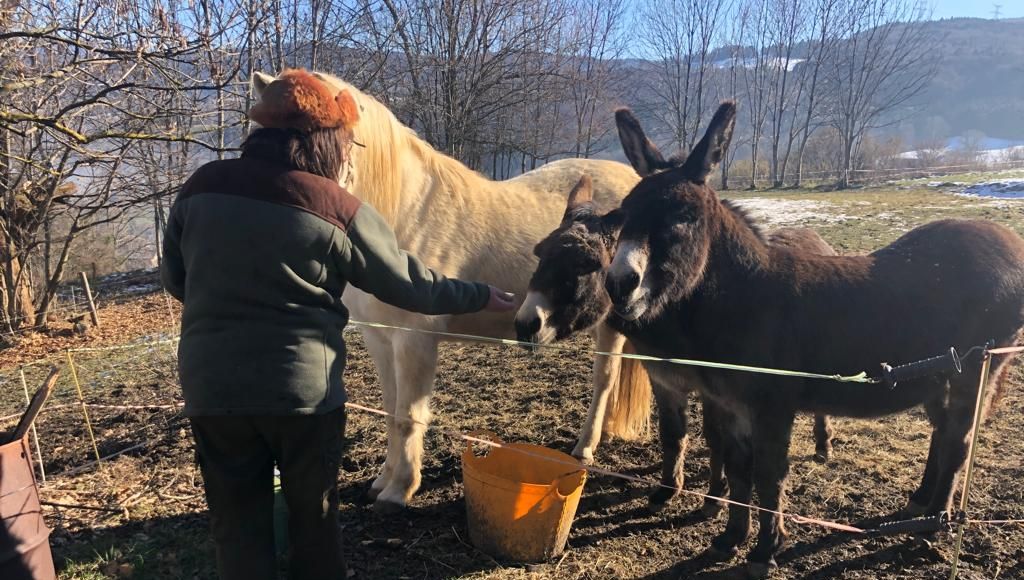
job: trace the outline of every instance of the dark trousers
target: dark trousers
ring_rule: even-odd
[[[288,508],[289,578],[296,580],[343,580],[346,576],[338,514],[337,484],[345,424],[344,407],[326,414],[298,416],[206,416],[190,418],[210,512],[212,534],[216,547],[217,570],[222,580],[270,580],[278,578],[273,525],[273,468],[276,461],[280,474],[282,490]]]

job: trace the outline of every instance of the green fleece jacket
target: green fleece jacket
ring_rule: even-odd
[[[445,278],[400,249],[392,231],[379,214],[331,180],[251,158],[211,162],[197,170],[184,185],[171,210],[163,246],[162,281],[168,292],[184,303],[178,359],[186,415],[248,414],[253,415],[316,414],[335,410],[347,400],[342,379],[346,353],[342,332],[349,315],[340,298],[348,282],[395,307],[427,314],[459,314],[479,311],[488,303],[489,286]]]

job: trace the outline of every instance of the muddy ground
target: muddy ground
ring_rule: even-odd
[[[646,486],[594,475],[588,481],[564,558],[532,567],[503,564],[474,549],[468,541],[459,465],[460,444],[435,431],[428,434],[423,487],[406,514],[385,518],[377,515],[362,501],[366,485],[383,459],[386,442],[381,418],[352,411],[340,487],[348,556],[357,578],[742,578],[736,562],[715,565],[700,555],[724,524],[724,516],[709,522],[693,514],[700,501],[684,497],[659,514],[647,511]],[[79,410],[74,405],[74,389],[66,369],[51,408],[39,421],[41,449],[50,478],[41,493],[45,501],[117,508],[118,514],[48,506],[45,517],[54,531],[51,542],[63,578],[213,578],[201,479],[195,467],[186,422],[173,410],[90,410],[101,455],[144,445],[74,476],[54,474],[83,465],[93,454]],[[433,408],[436,426],[463,431],[486,428],[506,438],[570,451],[590,397],[588,341],[573,341],[573,351],[530,354],[511,347],[465,344],[443,346]],[[790,512],[844,522],[858,522],[892,513],[903,505],[921,475],[930,430],[920,410],[873,421],[835,419],[835,457],[826,466],[814,461],[810,420],[800,418],[791,447]],[[954,539],[945,533],[932,537],[867,537],[790,524],[791,544],[781,553],[777,578],[945,578],[949,575]],[[831,220],[813,213],[798,222],[815,226],[846,252],[867,250],[882,244],[914,224],[945,215],[981,215],[1022,228],[1024,204],[975,205],[931,191],[906,192],[864,192],[824,198],[818,193],[786,194],[793,199],[826,200],[847,216],[860,207],[857,219]],[[1024,408],[1024,370],[1018,365],[1011,377],[1011,386],[997,413],[982,431],[970,514],[979,519],[1024,518]],[[87,401],[98,404],[174,404],[179,401],[173,366],[173,345],[162,344],[74,355]],[[1024,527],[1017,525],[971,526],[965,535],[961,569],[962,578],[1024,578]],[[597,459],[601,467],[656,479],[661,460],[654,438],[639,442],[613,441],[601,447]],[[173,329],[164,299],[159,293],[111,306],[104,320],[123,318],[150,337]],[[380,399],[374,370],[357,336],[353,337],[347,380],[352,401],[379,408]],[[15,412],[23,402],[16,364],[25,361],[10,350],[0,375],[0,417]],[[697,419],[693,420],[686,489],[706,490],[707,454]],[[26,368],[30,385],[42,379],[44,364]],[[101,346],[106,339],[101,335],[69,345]],[[50,360],[65,364],[65,356],[51,349]],[[46,354],[36,343],[49,337],[33,338],[33,353]]]

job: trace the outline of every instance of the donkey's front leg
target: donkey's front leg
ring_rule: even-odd
[[[710,555],[718,559],[730,559],[738,553],[738,549],[749,537],[751,522],[749,505],[752,499],[753,455],[750,411],[741,407],[730,409],[717,407],[720,420],[725,471],[728,481],[730,494],[729,499],[734,502],[729,504],[728,520],[725,531],[713,539],[710,550]]]
[[[666,388],[655,381],[652,376],[652,386],[655,397],[659,420],[659,436],[663,453],[661,486],[649,496],[649,506],[655,510],[663,508],[668,502],[679,495],[683,487],[685,474],[684,468],[687,444],[688,412],[686,391],[679,392]]]
[[[760,507],[765,509],[759,513],[759,532],[757,544],[748,557],[748,575],[753,578],[764,578],[777,566],[774,557],[785,544],[787,536],[784,526],[784,519],[779,514],[785,507],[785,486],[789,468],[788,455],[790,441],[795,414],[787,409],[759,409],[754,420],[753,447],[755,455],[754,470],[754,479]]]
[[[408,334],[395,336],[393,343],[395,359],[395,378],[397,389],[395,410],[397,439],[391,477],[387,485],[376,498],[375,509],[384,512],[391,512],[403,509],[420,486],[424,435],[430,419],[429,402],[436,373],[438,341],[430,336]]]
[[[596,355],[594,361],[592,379],[593,393],[588,413],[576,446],[571,454],[586,464],[592,463],[595,451],[601,439],[603,425],[607,411],[609,398],[613,389],[617,387],[621,361],[619,357]],[[595,339],[598,351],[621,353],[626,340],[624,336],[604,324],[599,324],[595,331]]]
[[[702,430],[709,452],[709,484],[708,495],[717,498],[725,498],[728,488],[725,472],[725,445],[723,436],[724,422],[721,413],[710,398],[701,396],[703,419]],[[704,501],[701,511],[707,517],[715,517],[725,506],[725,501],[708,497]]]

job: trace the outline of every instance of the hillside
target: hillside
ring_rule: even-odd
[[[923,137],[954,137],[971,130],[979,131],[990,137],[1011,140],[1024,139],[1024,44],[1020,40],[1024,35],[1024,19],[1001,20],[965,19],[951,19],[925,23],[928,34],[934,36],[938,67],[932,82],[920,99],[913,125],[915,132]],[[930,130],[941,134],[927,135]]]

